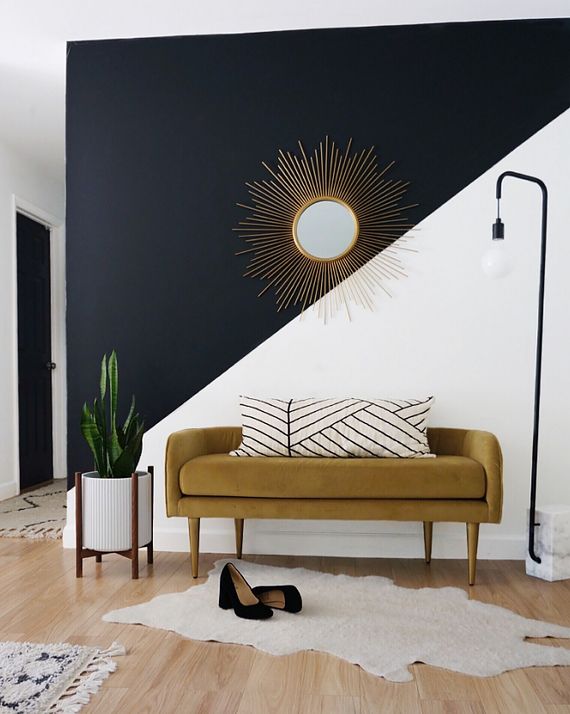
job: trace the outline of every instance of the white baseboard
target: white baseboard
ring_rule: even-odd
[[[405,523],[289,521],[247,520],[244,533],[244,553],[259,554],[415,558],[423,558],[423,540],[421,524]],[[494,525],[483,525],[479,542],[478,558],[483,559],[525,559],[525,537],[493,534]],[[199,549],[205,553],[232,553],[235,549],[233,522],[229,519],[202,519]],[[466,559],[466,539],[463,528],[445,524],[434,524],[433,559]],[[154,530],[154,546],[156,551],[189,552],[187,520],[175,518],[169,520],[167,525],[157,524]],[[75,548],[74,509],[74,497],[72,489],[68,494],[68,522],[63,533],[63,547]]]
[[[320,531],[297,529],[286,530],[265,528],[257,521],[254,535],[249,537],[245,526],[243,553],[263,554],[362,557],[423,558],[423,537],[421,533],[351,532],[330,530]],[[525,537],[480,536],[478,554],[479,559],[506,559],[523,560],[525,555]],[[223,530],[209,530],[202,524],[200,538],[200,551],[211,553],[232,553],[235,549],[233,526]],[[184,552],[189,551],[187,527],[185,523],[181,529],[155,528],[154,535],[155,548],[159,551]],[[445,534],[440,540],[434,531],[433,559],[466,559],[466,536]]]
[[[19,483],[16,481],[12,481],[5,484],[0,484],[0,501],[19,495]]]
[[[259,554],[329,556],[358,557],[423,558],[423,537],[414,534],[364,533],[327,532],[275,531],[258,528],[255,539],[244,537],[243,553]],[[525,538],[497,536],[479,538],[478,559],[525,560]],[[156,551],[189,552],[188,530],[186,526],[180,529],[154,528],[154,546]],[[200,537],[200,551],[207,553],[232,553],[235,549],[233,530],[221,531],[209,531],[202,525]],[[439,544],[434,534],[433,559],[466,559],[466,542],[464,537],[446,535]],[[63,534],[63,544],[65,548],[75,548],[75,529],[67,525]]]
[[[66,524],[63,530],[62,539],[64,548],[75,548],[75,488],[72,488],[67,491],[66,512]]]

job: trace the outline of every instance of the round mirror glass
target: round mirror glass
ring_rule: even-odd
[[[300,211],[296,216],[293,227],[293,236],[298,248],[309,257],[324,260],[331,260],[339,257],[347,253],[355,243],[358,233],[358,224],[355,214],[346,203],[333,199],[321,199],[313,202]]]

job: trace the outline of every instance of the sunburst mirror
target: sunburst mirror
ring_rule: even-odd
[[[387,291],[384,280],[405,276],[397,250],[410,250],[403,245],[404,237],[414,226],[403,217],[404,212],[418,204],[400,205],[410,182],[386,178],[393,161],[380,170],[373,146],[351,154],[352,138],[342,152],[327,136],[309,157],[299,140],[299,154],[279,150],[275,169],[262,161],[271,178],[246,183],[253,205],[236,204],[250,213],[234,229],[249,246],[236,254],[250,254],[250,260],[245,275],[266,282],[259,296],[274,288],[278,311],[300,303],[303,309],[315,303],[325,318],[343,305],[350,318],[350,302],[372,309],[375,286]]]

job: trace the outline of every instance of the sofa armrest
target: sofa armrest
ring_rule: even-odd
[[[241,439],[241,427],[211,427],[209,428],[191,428],[175,432],[169,436],[166,447],[165,466],[165,491],[167,516],[178,516],[178,503],[182,496],[179,483],[180,468],[188,461],[198,456],[217,453],[227,453],[239,446]]]
[[[487,483],[486,498],[489,510],[489,522],[496,523],[500,522],[502,514],[503,488],[503,465],[501,448],[496,436],[489,432],[476,430],[471,430],[466,433],[463,445],[462,455],[472,458],[482,464],[485,470]]]
[[[483,466],[486,476],[486,499],[488,506],[488,514],[489,522],[497,523],[501,521],[503,493],[503,466],[501,449],[497,437],[488,431],[444,428],[428,429],[428,438],[432,452],[438,455],[458,455],[470,458],[478,462]]]

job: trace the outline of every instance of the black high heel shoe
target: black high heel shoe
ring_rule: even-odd
[[[231,563],[227,563],[222,570],[220,577],[219,602],[219,607],[223,609],[233,609],[237,616],[246,619],[264,620],[272,617],[273,613],[272,609],[261,602],[238,569]]]
[[[302,599],[300,593],[296,587],[291,585],[286,585],[282,586],[257,586],[253,588],[253,592],[263,604],[271,608],[282,610],[292,613],[298,613],[302,608]]]

